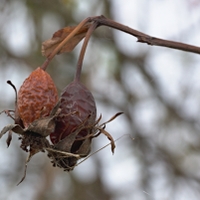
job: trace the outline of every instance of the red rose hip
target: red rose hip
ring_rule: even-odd
[[[53,107],[54,107],[58,100],[58,96],[56,87],[54,83],[49,74],[39,67],[31,73],[29,77],[25,80],[20,88],[19,93],[18,91],[17,104],[18,114],[22,121],[25,128],[31,123],[35,120],[49,115]]]

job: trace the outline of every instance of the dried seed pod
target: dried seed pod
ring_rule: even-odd
[[[39,67],[37,69],[33,71],[30,75],[24,82],[20,88],[19,92],[18,93],[17,104],[17,108],[18,114],[23,123],[24,127],[27,128],[33,121],[42,117],[44,117],[48,116],[58,100],[58,96],[56,87],[55,87],[54,83],[49,74]]]
[[[92,133],[96,118],[96,106],[95,101],[91,93],[83,84],[76,80],[75,80],[66,87],[61,95],[60,102],[60,107],[61,111],[56,120],[56,125],[55,130],[51,135],[50,133],[50,138],[53,144],[54,144],[54,148],[58,150],[75,154],[84,154],[84,156],[88,156],[90,149],[90,145],[91,139],[86,137]],[[65,159],[60,159],[59,155],[49,157],[55,157],[56,161],[56,165],[65,169],[66,170],[71,170],[76,163],[78,159],[72,156]]]
[[[85,122],[85,126],[91,126],[95,123],[96,115],[96,106],[95,101],[92,94],[91,93],[83,84],[78,81],[74,81],[71,83],[66,87],[61,95],[61,101],[60,105],[61,111],[58,117],[57,116],[56,127],[55,132],[50,135],[51,140],[53,144],[57,143],[76,130],[79,126]],[[84,130],[81,130],[77,137],[83,137],[89,134],[87,129],[82,129]]]

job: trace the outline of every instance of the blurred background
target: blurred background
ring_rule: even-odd
[[[101,27],[95,31],[89,44],[83,66],[82,82],[88,87],[95,97],[99,114],[103,115],[102,121],[106,121],[117,112],[121,111],[125,113],[107,125],[107,130],[116,140],[116,150],[113,156],[109,146],[93,155],[70,172],[66,172],[52,166],[45,153],[39,153],[33,157],[28,166],[26,179],[19,186],[15,186],[23,176],[24,164],[27,154],[20,149],[20,142],[17,135],[13,135],[13,141],[8,149],[6,145],[6,135],[0,141],[0,199],[9,200],[115,200],[198,200],[200,196],[200,114],[200,56],[193,54],[165,48],[149,46],[137,42],[136,38],[107,27]],[[155,37],[187,43],[200,46],[200,0],[96,0],[1,0],[0,5],[0,110],[9,109],[14,109],[15,94],[12,88],[5,82],[10,79],[18,89],[31,72],[43,63],[45,59],[41,54],[41,43],[50,38],[54,32],[66,26],[75,25],[89,16],[103,15],[116,21]],[[73,52],[57,56],[51,63],[47,70],[52,77],[60,93],[65,86],[72,81],[81,45],[80,43]],[[107,138],[103,135],[93,140],[92,153],[109,143]],[[4,114],[0,114],[0,129],[6,125],[14,122]]]

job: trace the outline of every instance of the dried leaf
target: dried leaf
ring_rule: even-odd
[[[55,48],[71,33],[77,26],[72,27],[68,26],[54,33],[52,38],[48,40],[43,42],[42,45],[42,52],[43,56],[48,57]],[[68,52],[72,51],[75,47],[85,36],[90,26],[90,23],[87,23],[78,31],[77,32],[61,49],[58,53],[59,54],[66,52]]]

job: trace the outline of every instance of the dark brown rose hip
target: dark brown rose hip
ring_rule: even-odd
[[[71,83],[66,87],[61,95],[61,103],[60,105],[61,111],[56,121],[56,126],[55,130],[50,136],[52,143],[55,144],[59,142],[59,141],[63,139],[71,133],[78,129],[79,126],[84,123],[85,127],[82,131],[81,129],[79,133],[76,138],[87,136],[93,130],[88,128],[86,128],[91,126],[95,123],[96,117],[96,105],[93,96],[89,90],[81,83],[78,81],[74,81]]]

